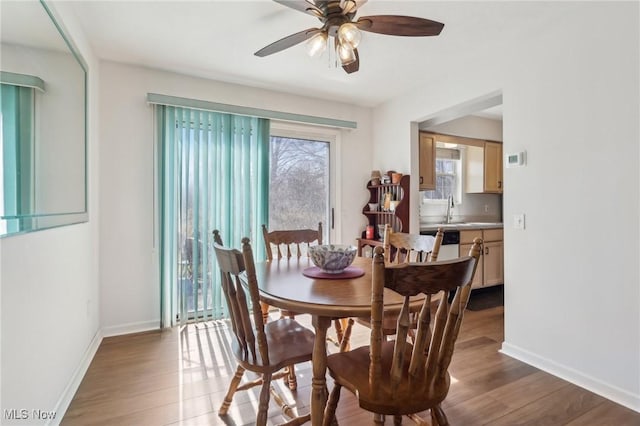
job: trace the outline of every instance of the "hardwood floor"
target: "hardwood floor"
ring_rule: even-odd
[[[237,393],[226,418],[218,417],[217,412],[235,369],[235,363],[228,347],[229,332],[225,322],[209,322],[184,328],[122,336],[104,339],[63,420],[61,425],[254,425],[259,388]],[[479,311],[467,311],[450,370],[453,379],[448,398],[443,407],[452,425],[525,425],[616,426],[640,424],[640,414],[497,352],[503,339],[503,307]],[[301,413],[308,413],[311,370],[308,362],[297,369],[299,387],[293,398],[280,380],[274,384]],[[347,391],[343,391],[336,417],[342,425],[372,424],[372,415],[359,408],[353,396]],[[353,346],[368,344],[369,330],[356,325],[352,338]],[[270,425],[285,421],[276,404],[272,402],[269,413]],[[311,324],[308,316],[299,316],[301,322]],[[389,417],[385,424],[394,424]],[[414,424],[407,419],[403,424]]]

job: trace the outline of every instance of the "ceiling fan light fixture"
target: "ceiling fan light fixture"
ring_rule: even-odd
[[[307,41],[307,52],[309,56],[314,57],[320,56],[326,49],[328,35],[324,32],[322,32],[317,34]]]
[[[318,18],[321,24],[320,28],[309,28],[289,35],[268,45],[253,54],[259,57],[265,57],[307,41],[307,51],[310,56],[321,56],[327,49],[329,65],[337,67],[339,63],[348,75],[360,70],[360,53],[358,49],[362,36],[362,31],[385,35],[415,37],[438,36],[444,27],[442,23],[418,17],[399,15],[383,15],[361,16],[356,21],[356,15],[361,7],[366,4],[368,0],[272,0],[277,3],[295,10]]]
[[[360,31],[356,25],[350,22],[348,22],[341,25],[338,30],[338,36],[340,43],[345,44],[349,44],[352,49],[357,48],[361,40],[362,36]]]
[[[344,66],[348,65],[356,61],[356,55],[354,49],[350,44],[346,43],[338,42],[337,49],[338,56],[340,60],[341,65]]]

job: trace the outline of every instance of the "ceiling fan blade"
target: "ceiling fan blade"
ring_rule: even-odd
[[[312,28],[310,29],[304,30],[294,34],[292,34],[277,41],[272,43],[265,47],[254,53],[255,56],[264,57],[278,52],[298,44],[304,41],[309,39],[315,35],[322,32],[322,29]]]
[[[355,61],[347,65],[342,66],[343,69],[349,74],[356,72],[359,70],[359,57],[358,50],[354,48],[354,51],[356,59]]]
[[[370,16],[360,17],[356,23],[357,26],[360,30],[382,34],[402,36],[435,36],[440,34],[444,26],[442,23],[422,18],[396,15],[379,15],[375,16]]]
[[[367,2],[367,0],[342,0],[341,5],[343,10],[342,14],[345,15],[355,13],[359,8]]]
[[[306,0],[272,0],[275,2],[283,5],[298,11],[309,14],[316,17],[323,17],[324,15],[322,11],[314,4]]]

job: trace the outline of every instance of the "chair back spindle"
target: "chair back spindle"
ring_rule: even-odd
[[[265,224],[261,225],[263,233],[267,258],[270,261],[274,259],[273,251],[275,247],[277,255],[277,259],[281,259],[285,257],[284,250],[286,253],[286,257],[290,258],[295,254],[298,259],[305,253],[308,255],[308,249],[311,244],[315,242],[320,246],[323,242],[323,236],[322,223],[320,222],[317,230],[309,229],[283,230],[277,230],[269,232]]]
[[[444,232],[442,228],[438,228],[435,238],[433,247],[431,253],[429,257],[429,261],[437,261],[438,259],[440,248],[442,244],[444,235]]]
[[[242,252],[220,245],[221,239],[217,240],[214,232],[214,248],[219,268],[221,272],[221,283],[229,309],[230,320],[237,343],[244,352],[250,354],[255,360],[259,357],[263,365],[268,365],[269,361],[267,341],[264,329],[263,319],[259,301],[259,292],[256,277],[252,250],[248,238],[242,238]],[[239,276],[242,272],[246,273],[249,294],[248,299]]]

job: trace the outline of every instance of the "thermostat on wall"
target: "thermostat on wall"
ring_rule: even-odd
[[[505,157],[505,167],[518,167],[526,165],[526,151],[521,151],[521,152],[506,154]]]

